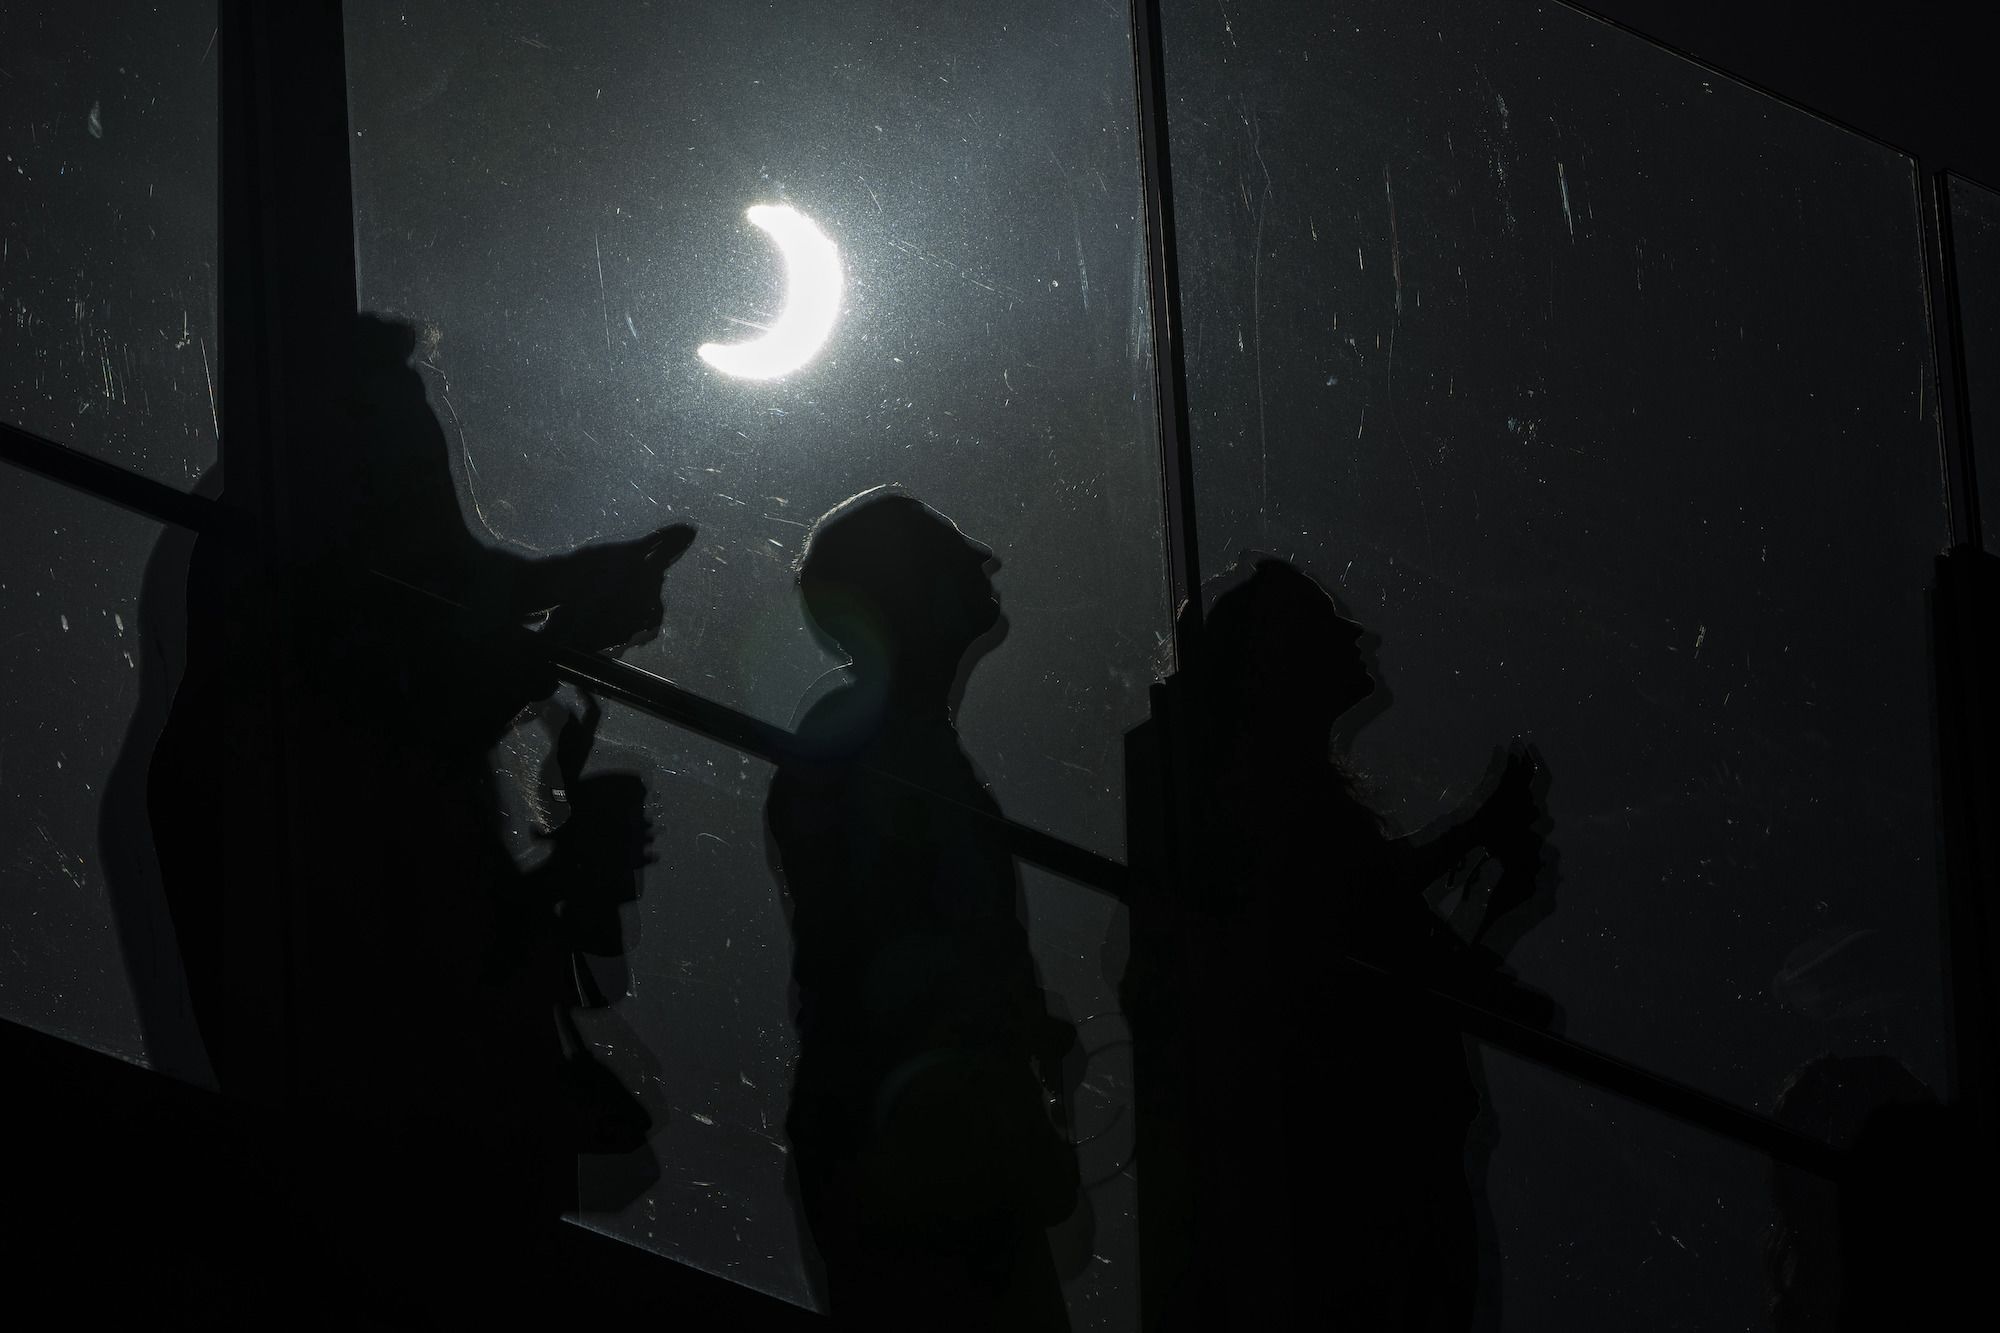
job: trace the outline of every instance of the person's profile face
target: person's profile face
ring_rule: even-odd
[[[1364,641],[1368,636],[1363,626],[1341,615],[1331,598],[1314,596],[1268,612],[1263,649],[1251,674],[1253,690],[1262,696],[1256,706],[1278,706],[1315,719],[1314,725],[1328,724],[1367,698],[1376,687]]]
[[[927,609],[932,628],[943,630],[947,625],[968,641],[978,638],[997,623],[1001,615],[998,595],[990,576],[1000,565],[990,548],[963,533],[941,517],[931,519],[931,528],[916,557],[926,563],[932,606]]]
[[[959,533],[959,549],[956,559],[964,593],[961,603],[971,616],[976,633],[983,633],[997,623],[1001,613],[999,598],[992,579],[1000,564],[992,549]]]
[[[1334,611],[1331,617],[1330,639],[1336,647],[1332,659],[1335,675],[1334,690],[1353,705],[1374,691],[1375,683],[1370,667],[1369,656],[1362,645],[1368,634],[1364,627]]]

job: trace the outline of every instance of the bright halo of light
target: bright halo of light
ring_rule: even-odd
[[[838,249],[810,218],[787,205],[756,205],[746,211],[746,220],[766,233],[784,261],[786,276],[785,304],[778,318],[757,338],[733,344],[704,343],[697,350],[702,360],[721,372],[735,377],[764,380],[779,378],[801,368],[817,354],[830,335],[839,313],[844,281]]]

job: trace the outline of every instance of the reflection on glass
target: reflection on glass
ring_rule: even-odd
[[[704,343],[697,352],[705,362],[726,374],[741,378],[764,380],[780,378],[806,365],[824,345],[838,316],[843,284],[839,251],[811,219],[786,205],[758,205],[747,209],[746,218],[770,237],[784,261],[786,276],[785,304],[777,319],[757,338],[733,344]]]

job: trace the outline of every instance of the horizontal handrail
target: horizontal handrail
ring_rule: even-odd
[[[0,457],[18,466],[91,495],[146,518],[203,533],[221,531],[247,535],[251,526],[239,511],[214,500],[186,492],[4,423],[0,423]]]
[[[1483,1042],[1825,1178],[1839,1178],[1845,1154],[1775,1120],[1493,1009],[1351,956],[1338,955],[1333,963],[1355,976],[1371,980],[1402,1001],[1429,1008]],[[541,644],[562,679],[777,765],[808,756],[792,732],[687,690],[670,680],[619,660],[549,639]],[[187,494],[9,426],[0,426],[0,457],[161,522],[242,538],[252,531],[238,512],[213,499]],[[1131,870],[1120,862],[988,811],[964,805],[893,773],[871,768],[869,773],[1000,828],[1016,857],[1125,902],[1130,898]],[[458,603],[386,573],[370,570],[370,578],[452,608]],[[520,634],[542,640],[540,634],[522,627]]]

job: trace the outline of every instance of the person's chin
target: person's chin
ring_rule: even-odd
[[[983,618],[984,622],[977,633],[975,642],[989,648],[996,645],[1004,639],[1010,631],[1011,623],[996,601],[993,605],[991,614]]]

